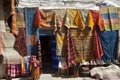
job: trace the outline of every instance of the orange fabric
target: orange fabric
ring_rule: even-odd
[[[104,29],[104,23],[102,17],[100,13],[98,13],[98,25],[101,31],[105,30]]]
[[[93,33],[94,31],[93,44],[93,54],[95,58],[99,61],[101,60],[101,55],[103,54],[103,50],[101,44],[99,36],[96,30],[96,28],[97,26],[102,29],[104,30],[104,28],[101,16],[99,12],[97,11],[93,11],[91,10],[92,15],[94,24],[94,28]]]
[[[39,8],[37,8],[35,17],[34,24],[35,27],[39,27],[40,23],[40,15]]]
[[[76,15],[78,11],[77,9],[68,9],[67,8],[65,17],[65,21],[64,25],[68,28],[78,28],[77,24],[76,26],[74,21],[77,16]]]
[[[89,10],[88,15],[87,20],[88,18],[87,22],[87,26],[91,28],[92,30],[94,26],[94,24],[91,12]]]
[[[16,36],[18,36],[18,30],[16,24],[16,15],[15,4],[15,0],[11,0],[11,10],[12,20],[10,28],[11,26],[11,32]]]
[[[77,10],[77,12],[76,16],[74,20],[74,23],[81,29],[79,30],[84,30],[85,29],[85,25],[86,25],[92,29],[93,29],[94,25],[93,18],[92,19],[92,14],[89,10],[87,17],[87,24],[85,24],[85,22],[83,20],[82,15],[80,10]]]
[[[25,74],[25,64],[23,62],[21,65],[21,74]]]
[[[103,54],[103,50],[100,42],[100,39],[97,32],[96,33],[96,29],[94,29],[94,36],[93,47],[94,45],[93,50],[93,54],[95,58],[99,61],[101,60],[101,55]]]
[[[93,17],[93,20],[95,27],[97,24],[102,32],[104,29],[104,23],[101,15],[99,11],[93,10],[91,10],[91,13]]]
[[[52,21],[55,16],[54,17],[55,13],[51,10],[39,10],[39,9],[38,7],[35,15],[34,24],[34,26],[36,26],[40,27],[38,26],[43,27],[47,27],[45,28],[49,27],[53,27],[54,25],[53,26]]]
[[[80,10],[77,10],[77,13],[74,20],[75,25],[76,25],[81,29],[79,30],[83,30],[85,27],[85,25],[82,19],[82,14],[81,16]]]
[[[36,36],[35,35],[32,35],[28,36],[28,41],[29,45],[35,45],[37,43]]]

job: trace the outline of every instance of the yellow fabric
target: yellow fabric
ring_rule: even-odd
[[[92,30],[94,26],[94,24],[91,12],[89,10],[88,14],[88,18],[87,16],[88,21],[87,22],[87,26],[91,28]]]
[[[77,10],[77,13],[74,20],[75,25],[76,25],[81,29],[79,30],[83,30],[85,28],[85,24],[84,24],[80,10]]]
[[[24,74],[25,74],[25,64],[23,62],[21,65],[21,73]]]
[[[67,9],[66,13],[67,11],[65,23],[64,25],[68,28],[78,28],[78,26],[74,24],[74,20],[76,16],[77,12],[77,9]]]
[[[69,9],[68,8],[66,17],[65,26],[68,28],[79,28],[80,30],[84,30],[85,29],[85,25],[86,25],[92,29],[93,29],[94,24],[91,12],[89,10],[88,12],[87,19],[87,23],[85,24],[84,20],[83,22],[83,17],[81,13],[81,10],[77,9]]]
[[[71,35],[73,39],[76,51],[76,61],[80,63],[80,62],[85,61],[91,61],[89,60],[93,59],[92,53],[92,49],[93,47],[92,48],[93,34],[93,30],[90,30],[89,33],[86,34],[86,33],[81,32],[81,34],[79,36],[75,34],[79,32],[79,30],[77,29],[70,29],[70,33],[73,35]]]
[[[64,36],[65,38],[64,34],[58,34],[56,35],[57,39],[56,39],[58,44],[62,45],[63,44]]]
[[[82,15],[80,10],[77,10],[77,12],[74,22],[80,29],[80,30],[84,30],[85,29],[85,25],[86,25],[92,29],[93,29],[94,24],[91,12],[89,10],[88,13],[87,20],[87,24],[85,24],[85,22],[83,20]]]
[[[66,44],[66,40],[65,37],[66,39],[65,33],[59,32],[61,33],[57,32],[56,37],[56,45],[57,43],[56,50],[56,54],[59,56],[64,55],[66,52],[66,48],[67,48]]]
[[[57,29],[56,34],[56,54],[59,56],[63,56],[67,53],[66,50],[67,46],[66,45],[66,27],[64,26],[65,20],[64,19],[66,15],[66,10],[55,10],[56,15],[57,19],[56,24]],[[68,9],[67,11],[69,11]],[[60,11],[60,12],[59,13],[59,11]],[[74,14],[74,11],[73,12]],[[68,22],[69,24],[69,21]]]

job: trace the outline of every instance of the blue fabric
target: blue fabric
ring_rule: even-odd
[[[52,57],[52,70],[54,71],[58,71],[58,67],[60,59],[59,60],[59,56],[56,55],[56,39],[54,35],[52,41],[52,46],[50,47],[52,47],[51,51]]]
[[[117,55],[117,45],[118,35],[118,31],[117,30],[111,31],[102,31],[102,33],[98,27],[97,26],[97,31],[99,35],[103,50],[103,57],[102,55],[101,59],[106,62],[107,61],[114,61],[112,60],[116,59]]]
[[[119,18],[118,13],[109,13],[110,18],[118,18],[118,16]]]
[[[27,39],[28,53],[28,60],[27,64],[28,62],[27,66],[27,70],[29,73],[29,69],[30,63],[29,65],[30,61],[30,55],[36,55],[37,56],[38,51],[37,53],[38,49],[36,44],[34,45],[30,45],[28,42],[28,38],[31,34],[32,35],[38,36],[38,31],[39,31],[37,27],[34,27],[33,23],[36,10],[36,8],[25,8],[25,18],[26,32],[26,39],[27,37],[26,41]],[[38,38],[38,37],[37,36],[37,38]],[[36,38],[36,40],[37,40],[37,39]]]
[[[37,29],[38,28],[34,27],[33,23],[36,10],[36,8],[25,8],[25,18],[26,30],[26,34],[28,47],[28,54],[30,57],[31,53],[32,55],[34,50],[31,48],[34,48],[35,45],[29,45],[28,40],[28,36],[31,35],[37,35]],[[32,52],[32,50],[33,50],[33,51]]]
[[[116,13],[108,13],[110,14],[107,13],[105,14],[101,14],[104,19],[108,19],[109,17],[112,18],[118,18],[118,14]]]
[[[104,19],[108,19],[109,17],[108,13],[104,14],[101,14]]]

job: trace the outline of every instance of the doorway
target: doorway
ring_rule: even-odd
[[[40,35],[41,46],[42,60],[42,71],[43,75],[45,73],[52,73],[52,51],[51,53],[52,47],[52,42],[53,36],[49,35]]]

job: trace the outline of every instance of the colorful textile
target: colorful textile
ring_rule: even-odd
[[[34,26],[39,27],[40,25],[40,12],[38,7],[35,14]]]
[[[41,55],[42,57],[41,48],[41,44],[39,39],[38,41],[38,59],[40,63],[39,62],[40,66],[39,64],[40,69],[42,68],[42,59]],[[40,70],[40,71],[41,71],[42,70]]]
[[[15,4],[15,0],[11,0],[11,13],[12,19],[10,27],[11,28],[11,32],[16,36],[18,36],[18,32],[16,24],[16,15]]]
[[[5,6],[6,6],[5,10],[9,12],[7,13],[6,11],[8,18],[7,19],[10,29],[11,33],[13,33],[16,37],[18,34],[18,32],[16,24],[16,15],[15,4],[15,0],[9,0],[8,2],[8,0],[4,2]],[[7,4],[6,5],[6,3],[7,3]],[[8,7],[9,7],[9,8],[8,9]],[[11,14],[8,14],[9,13]]]
[[[21,75],[21,69],[20,64],[7,64],[6,69],[6,75],[8,75],[12,77],[20,77]]]
[[[5,22],[7,22],[9,27],[10,27],[10,31],[16,36],[18,35],[19,27],[25,27],[24,15],[23,14],[23,9],[20,9],[15,7],[16,5],[16,0],[4,0],[4,10]]]
[[[77,12],[77,10],[75,9],[67,9],[66,13],[65,26],[68,28],[78,28],[77,24],[76,26],[74,22]]]
[[[100,11],[104,21],[104,24],[105,30],[119,30],[120,29],[119,25],[120,27],[120,20],[119,22],[120,18],[120,14],[119,16],[120,9],[116,7],[100,7]]]
[[[81,13],[85,11],[83,11],[77,10],[77,12],[74,22],[80,29],[81,30],[85,29],[86,27],[85,28],[86,25],[92,29],[93,29],[94,23],[92,19],[92,16],[90,11],[87,12],[87,19],[85,21],[84,19],[86,15],[86,13],[85,15],[86,11],[85,12],[84,14]],[[86,21],[87,21],[87,22],[86,23]]]
[[[39,31],[38,27],[36,27],[34,26],[34,22],[35,14],[37,10],[36,8],[25,8],[25,18],[26,32],[26,36],[28,43],[27,41],[28,53],[28,57],[27,61],[28,59],[27,64],[28,62],[27,66],[27,70],[29,73],[30,67],[29,68],[30,64],[30,55],[34,55],[38,56],[38,50],[37,41],[37,37],[40,36],[36,33],[40,33],[37,31]]]
[[[11,77],[15,77],[16,75],[16,66],[15,65],[11,65]]]
[[[22,76],[20,75],[21,73],[20,74],[21,70],[21,67],[20,66],[22,65],[19,64],[15,66],[16,68],[16,77]]]
[[[11,75],[11,65],[9,63],[7,66],[7,72],[5,72],[9,75]]]
[[[94,27],[97,26],[99,26],[101,32],[102,31],[104,30],[104,24],[103,19],[99,11],[91,10],[89,11],[91,12],[94,24]],[[93,29],[94,29],[94,28],[93,28]]]
[[[55,17],[54,21],[55,19],[54,23],[55,31],[54,29],[55,33],[59,27],[61,30],[64,30],[64,26],[63,28],[65,22],[66,10],[62,9],[58,10],[56,9],[52,11],[56,12],[55,13]]]
[[[68,67],[72,67],[71,66],[76,64],[76,53],[74,45],[73,40],[70,33],[70,30],[68,28],[67,33],[67,63]]]
[[[96,30],[96,29],[95,27],[94,31],[93,35],[94,33],[93,43],[93,47],[94,45],[93,50],[93,54],[95,58],[99,61],[101,60],[101,56],[103,55],[103,51],[100,40],[99,36]]]
[[[81,30],[85,29],[85,25],[81,14],[80,10],[77,10],[77,13],[75,17],[74,22],[78,27],[79,29],[80,27],[80,31]]]
[[[85,29],[86,25],[92,29],[93,29],[93,26],[94,26],[94,22],[93,22],[92,14],[91,14],[91,11],[88,10],[86,11],[85,10],[79,10],[79,9],[68,9],[66,14],[66,21],[65,21],[65,26],[67,26],[68,28],[80,28],[80,30],[82,30]],[[86,17],[87,19],[85,20],[82,19]],[[84,13],[83,12],[84,12]],[[83,14],[82,14],[83,13]],[[86,22],[87,21],[87,22]]]
[[[31,45],[35,45],[37,43],[36,38],[36,36],[34,35],[30,35],[28,38],[28,44]]]
[[[57,20],[56,21],[56,28],[57,26],[56,35],[56,55],[58,56],[62,56],[66,55],[67,49],[66,36],[66,27],[64,25],[64,21],[66,13],[66,11],[64,10],[54,10],[56,15]]]
[[[56,32],[56,55],[58,56],[62,56],[66,55],[67,49],[66,37],[66,33],[63,33],[61,30],[60,32]]]
[[[32,76],[32,70],[34,66],[34,61],[36,60],[36,56],[31,55],[30,58],[30,76]]]
[[[98,29],[96,29],[99,35],[101,43],[103,50],[103,54],[101,58],[104,62],[111,61],[115,60],[117,56],[117,46],[118,42],[117,44],[118,40],[117,42],[118,38],[118,31],[117,30],[113,31],[100,31],[99,27],[95,27]]]
[[[94,58],[98,60],[99,62],[101,59],[102,54],[103,56],[103,51],[100,40],[99,36],[96,30],[96,27],[99,27],[100,30],[104,30],[103,26],[104,28],[103,23],[100,13],[97,11],[95,11],[91,10],[92,15],[94,24],[93,37],[93,46],[97,46],[95,47],[93,47],[93,54]]]
[[[16,10],[16,24],[17,28],[25,27],[24,12],[24,9],[18,8]]]
[[[38,7],[37,9],[34,21],[34,26],[44,27],[48,28],[46,27],[54,27],[55,14],[54,11],[50,10],[43,10],[45,9],[40,10]]]
[[[88,35],[88,33],[81,32],[81,33],[78,37],[78,34],[80,30],[78,29],[70,29],[70,32],[74,42],[76,53],[76,60],[79,64],[80,63],[84,61],[90,61],[91,60],[93,56],[92,51],[92,46],[93,42],[92,44],[93,36],[93,31],[90,31]]]
[[[21,73],[23,76],[26,72],[25,64],[23,63],[21,63]]]
[[[91,51],[92,49],[91,44],[92,46],[93,32],[94,23],[91,11],[87,10],[88,11],[84,10],[77,10],[77,12],[73,22],[74,22],[75,25],[79,27],[75,29],[72,29],[72,26],[70,30],[71,35],[74,40],[75,50],[76,48],[76,61],[80,63],[80,62],[89,61],[90,61],[93,55],[92,56],[92,51]]]
[[[87,26],[91,28],[92,30],[94,28],[94,24],[92,14],[90,10],[88,13],[87,20],[88,18],[87,22]]]
[[[16,40],[14,44],[14,48],[19,52],[21,56],[27,56],[28,52],[26,39],[26,35],[25,28],[20,28],[20,30],[18,34],[18,38],[17,36]]]
[[[32,54],[36,55],[37,53],[37,45],[36,47],[37,41],[37,36],[36,38],[37,34],[37,29],[38,28],[34,27],[33,22],[34,22],[34,18],[36,10],[36,8],[28,8],[30,9],[26,8],[25,9],[25,17],[26,31],[26,36],[28,43],[27,41],[28,49],[28,55],[34,55]]]
[[[38,78],[41,73],[41,68],[40,64],[41,64],[39,60],[36,59],[36,56],[32,55],[31,57],[30,55],[30,76],[36,78]]]

